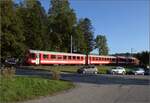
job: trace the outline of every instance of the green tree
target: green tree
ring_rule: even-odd
[[[37,0],[26,0],[22,2],[21,3],[18,9],[18,15],[21,19],[23,23],[23,28],[22,30],[25,37],[26,38],[25,43],[27,47],[27,48],[31,49],[42,50],[46,50],[46,49],[48,45],[48,38],[47,31],[48,27],[46,23],[47,23],[47,16],[44,9],[41,5],[41,3]]]
[[[73,40],[72,41],[73,47],[73,52],[77,53],[81,53],[84,54],[86,50],[86,45],[85,41],[84,34],[79,25],[78,25],[76,26],[75,26],[74,30],[72,34],[73,34],[73,38],[72,36]]]
[[[141,52],[133,55],[140,60],[140,65],[144,66],[148,66],[149,64],[150,52],[146,51]]]
[[[105,35],[97,35],[96,40],[95,38],[96,45],[96,49],[97,47],[99,51],[99,55],[108,55],[108,49],[107,40]]]
[[[89,54],[94,48],[94,35],[93,37],[94,34],[92,25],[90,19],[86,18],[82,19],[80,19],[78,25],[82,32],[84,37],[85,46],[86,50],[86,52],[85,50],[86,54]]]
[[[18,57],[23,55],[23,53],[25,46],[23,43],[25,39],[22,32],[21,28],[22,28],[21,22],[19,18],[16,14],[16,9],[14,3],[13,4],[12,0],[2,0],[0,4],[1,14],[1,46],[2,52],[1,54],[3,58],[12,57]]]
[[[51,46],[50,50],[58,51],[69,52],[70,50],[70,39],[72,34],[73,36],[73,30],[74,26],[76,23],[76,16],[73,10],[72,8],[71,10],[68,0],[51,0],[51,5],[49,11],[49,18],[48,16],[49,22],[49,34],[51,42]]]

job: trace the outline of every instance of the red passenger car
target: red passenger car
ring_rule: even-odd
[[[101,65],[102,64],[115,64],[116,62],[116,57],[114,56],[105,56],[93,55],[89,55],[89,64],[97,64]]]
[[[48,65],[53,64],[85,64],[85,55],[79,54],[63,53],[55,52],[43,51],[33,50],[29,50],[26,56],[26,63],[28,64],[32,64],[39,65],[39,64],[43,65],[48,64]]]

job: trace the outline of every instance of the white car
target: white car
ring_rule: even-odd
[[[145,69],[139,68],[136,70],[132,72],[136,75],[139,75],[137,74],[141,75],[140,74],[143,75],[144,75],[145,71],[143,70]]]
[[[126,72],[125,68],[121,67],[118,67],[111,69],[111,73],[114,74],[121,74],[125,75],[126,73]]]

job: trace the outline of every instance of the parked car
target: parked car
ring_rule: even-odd
[[[18,61],[18,59],[14,58],[8,58],[5,60],[5,64],[8,65],[16,65]]]
[[[95,66],[91,65],[93,66],[89,65],[91,66],[84,66],[77,70],[78,73],[87,74],[92,74],[90,73],[94,74],[97,74],[98,72],[98,70]]]
[[[121,74],[125,75],[126,73],[126,72],[125,68],[121,67],[116,67],[111,69],[111,74]]]
[[[150,69],[148,68],[146,68],[145,71],[145,75],[150,75]]]
[[[144,75],[145,71],[143,68],[138,68],[132,72],[136,75]]]

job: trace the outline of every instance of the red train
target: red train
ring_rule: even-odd
[[[89,55],[87,56],[83,54],[66,53],[54,52],[44,51],[32,50],[28,50],[28,52],[26,54],[25,59],[25,63],[32,65],[56,65],[54,64],[59,65],[77,65],[90,64],[99,65],[106,64],[110,64],[114,65],[116,64],[120,65],[121,64],[138,65],[139,61],[139,60],[133,57],[114,56],[107,56],[93,55]]]

